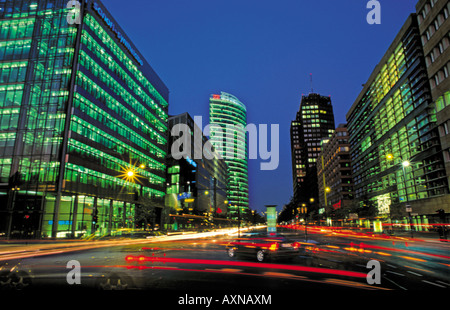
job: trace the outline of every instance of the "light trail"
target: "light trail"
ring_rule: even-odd
[[[142,255],[139,256],[129,255],[125,257],[126,262],[130,263],[134,262],[141,263],[165,263],[188,264],[214,265],[240,267],[247,267],[269,269],[275,269],[295,271],[315,273],[328,274],[351,277],[362,278],[367,278],[365,273],[333,269],[292,265],[277,264],[267,263],[258,263],[254,262],[232,261],[219,260],[197,259],[176,258],[160,257],[150,257]]]

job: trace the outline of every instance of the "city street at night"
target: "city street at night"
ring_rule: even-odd
[[[76,243],[46,244],[40,243],[27,245],[27,250],[17,244],[1,244],[0,283],[2,290],[25,290],[29,291],[46,289],[71,290],[89,289],[104,290],[139,290],[154,291],[163,290],[198,293],[204,291],[228,293],[287,293],[298,289],[309,290],[431,290],[449,288],[450,245],[437,240],[401,237],[372,236],[368,234],[324,227],[310,227],[305,239],[304,227],[300,229],[278,228],[279,232],[291,240],[300,244],[299,254],[288,260],[283,259],[258,262],[256,257],[240,258],[229,258],[224,248],[230,241],[251,238],[248,231],[236,232],[229,234],[211,232],[157,237],[151,239],[132,239],[128,240]],[[381,284],[369,285],[366,276],[371,269],[366,267],[369,260],[381,261]],[[80,263],[80,283],[69,284],[67,278],[72,268],[67,263],[74,260]]]
[[[265,306],[276,309],[387,308],[438,306],[450,289],[450,0],[365,0],[359,1],[301,0],[0,0],[0,294],[1,306],[29,309],[44,307],[81,307],[89,309],[170,308],[190,306],[196,309],[238,306]]]

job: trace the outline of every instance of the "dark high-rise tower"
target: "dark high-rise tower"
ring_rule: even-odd
[[[294,200],[297,202],[313,203],[318,202],[317,176],[316,161],[320,153],[321,147],[320,145],[322,138],[331,136],[335,127],[333,110],[330,97],[324,96],[315,93],[311,93],[306,96],[302,96],[300,107],[295,120],[291,122],[291,150],[292,162],[293,180]]]

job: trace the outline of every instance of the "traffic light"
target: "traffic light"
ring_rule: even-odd
[[[97,208],[94,208],[92,215],[92,223],[94,224],[98,223],[98,212]]]

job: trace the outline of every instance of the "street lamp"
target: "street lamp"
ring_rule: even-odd
[[[406,207],[409,208],[409,201],[407,189],[406,174],[406,168],[410,166],[411,165],[410,161],[406,160],[402,161],[402,167],[404,179],[404,184],[406,199]],[[412,212],[408,211],[409,223],[410,221],[411,238],[413,238],[413,229],[411,213]]]
[[[403,173],[403,179],[405,192],[406,200],[406,206],[409,210],[409,199],[407,189],[406,172],[406,168],[411,166],[411,161],[407,160],[404,160],[400,157],[402,160],[401,164]],[[411,212],[409,211],[407,211],[408,213],[410,225],[411,235],[412,238],[413,236],[413,230],[412,223]],[[394,159],[394,155],[392,153],[388,153],[386,156],[387,161],[388,160],[392,160]]]

